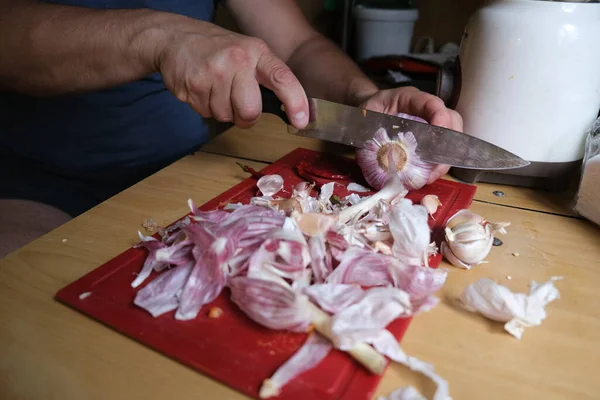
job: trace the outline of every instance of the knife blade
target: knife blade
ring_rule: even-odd
[[[368,140],[373,138],[376,131],[381,127],[385,128],[391,140],[398,132],[412,132],[417,142],[416,154],[423,160],[433,163],[468,169],[487,170],[503,170],[524,167],[531,163],[498,146],[468,134],[391,115],[358,108],[316,98],[309,98],[309,124],[302,130],[295,129],[288,120],[282,105],[273,92],[261,87],[263,106],[263,112],[272,113],[282,118],[287,125],[289,134],[317,139],[362,148]]]

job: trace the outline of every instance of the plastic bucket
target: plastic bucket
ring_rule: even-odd
[[[417,9],[402,9],[369,7],[365,5],[357,5],[354,9],[356,36],[356,57],[361,61],[375,56],[398,55],[402,55],[410,53],[410,47],[415,23],[418,19],[419,14]]]

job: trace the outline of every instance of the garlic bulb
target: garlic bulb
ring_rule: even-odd
[[[505,322],[504,329],[518,339],[522,338],[525,327],[539,326],[546,317],[545,306],[552,301],[560,297],[559,292],[554,285],[554,281],[562,279],[561,277],[553,277],[548,281],[542,284],[532,281],[530,287],[530,293],[527,295],[523,293],[514,293],[504,286],[500,285],[488,278],[484,278],[466,287],[461,296],[460,300],[465,308],[471,312],[478,312],[489,319],[500,322]]]
[[[391,172],[396,172],[400,178],[403,185],[410,190],[418,189],[424,186],[427,182],[434,165],[421,160],[416,153],[417,142],[412,132],[398,133],[396,140],[391,140],[385,128],[379,128],[372,139],[366,142],[364,148],[357,150],[356,159],[367,182],[374,188],[378,190],[384,186]],[[391,159],[395,165],[389,164]]]
[[[496,233],[506,234],[505,228],[511,224],[507,222],[493,223],[487,221],[482,217],[468,210],[464,209],[459,211],[448,220],[445,230],[445,235],[446,241],[442,242],[440,249],[443,256],[453,265],[460,268],[468,269],[483,262],[489,253]]]

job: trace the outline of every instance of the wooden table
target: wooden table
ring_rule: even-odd
[[[0,261],[0,399],[86,399],[244,399],[242,395],[153,351],[54,301],[56,291],[130,247],[137,241],[136,233],[145,219],[151,216],[158,224],[167,224],[187,213],[186,200],[190,197],[199,205],[247,177],[234,162],[240,159],[258,169],[299,146],[338,152],[345,150],[287,134],[281,121],[266,114],[252,130],[242,131],[234,128],[214,139],[195,155],[186,157]],[[600,392],[600,380],[596,377],[600,356],[600,230],[589,222],[574,217],[567,207],[568,196],[547,194],[532,190],[481,184],[471,209],[491,220],[512,222],[503,246],[494,248],[488,258],[489,263],[467,271],[443,265],[451,270],[447,283],[438,294],[442,301],[435,309],[414,319],[402,343],[406,352],[434,364],[438,372],[448,380],[454,399],[597,399]],[[482,277],[494,278],[513,289],[526,291],[530,280],[544,282],[552,276],[565,276],[557,284],[562,298],[548,305],[548,317],[541,326],[527,329],[521,342],[504,332],[501,325],[455,308],[453,300],[466,285]],[[411,384],[431,396],[432,387],[428,380],[395,364],[387,371],[377,394],[385,395],[395,388]],[[493,190],[503,190],[505,197],[493,196]]]

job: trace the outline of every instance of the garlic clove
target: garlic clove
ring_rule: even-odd
[[[468,269],[467,270],[471,269],[472,265],[470,265],[466,264],[457,258],[452,251],[446,242],[442,242],[440,247],[440,251],[443,256],[454,266],[458,268]]]
[[[452,229],[456,226],[461,225],[467,223],[473,223],[482,224],[485,222],[484,218],[479,215],[472,212],[466,209],[460,210],[447,220],[446,226]]]
[[[433,214],[435,214],[437,210],[442,204],[437,195],[430,194],[425,196],[421,199],[421,200],[420,204],[424,206],[429,214],[429,215],[433,216]]]

